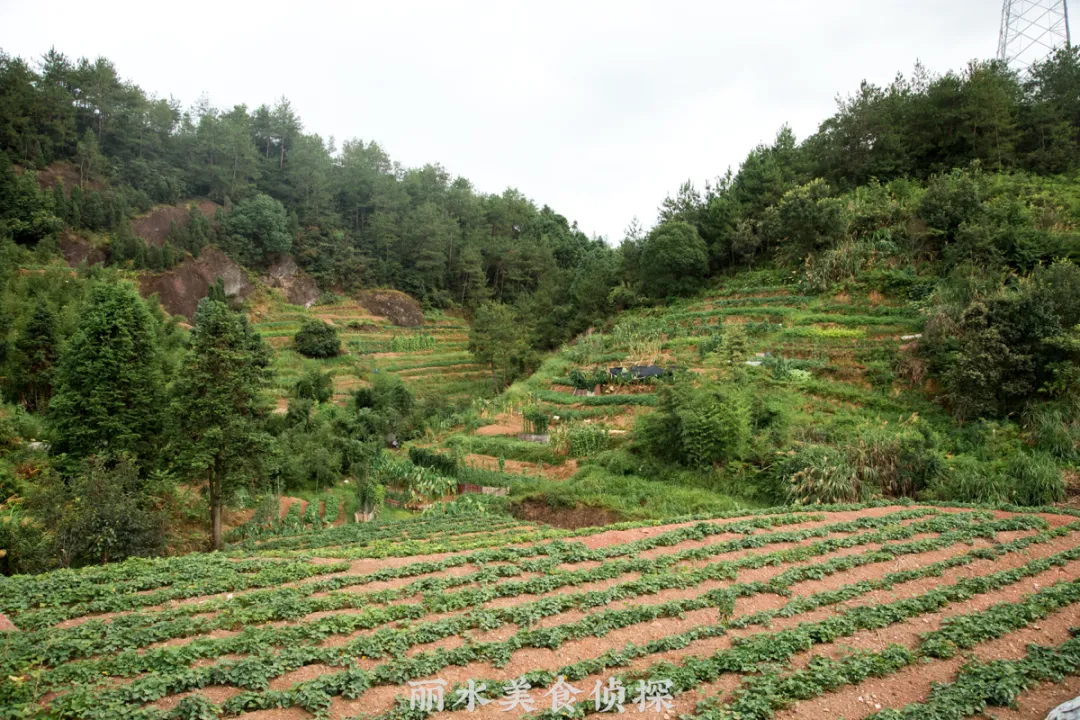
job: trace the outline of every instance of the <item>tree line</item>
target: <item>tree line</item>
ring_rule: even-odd
[[[247,264],[258,265],[271,252],[291,252],[325,289],[348,291],[363,286],[388,286],[400,289],[434,307],[463,306],[473,309],[488,300],[513,303],[536,293],[547,297],[534,312],[555,309],[559,317],[549,330],[595,310],[576,306],[570,287],[594,265],[610,262],[613,253],[601,239],[589,237],[552,208],[537,205],[516,189],[490,195],[435,164],[405,169],[376,142],[350,138],[340,145],[309,132],[287,99],[256,107],[215,108],[204,98],[185,110],[176,100],[158,98],[121,79],[115,66],[105,58],[73,60],[53,49],[34,62],[0,53],[0,148],[12,162],[32,171],[65,160],[77,166],[81,196],[92,179],[108,183],[100,201],[116,205],[113,222],[90,222],[59,213],[60,195],[53,200],[57,214],[68,226],[113,230],[128,212],[144,212],[156,203],[174,203],[189,197],[207,197],[227,209],[249,208],[242,228],[222,234],[222,245]],[[15,236],[37,239],[55,228],[47,224],[31,234],[14,232]],[[561,332],[546,342],[550,346],[566,336]],[[561,306],[573,306],[570,313],[557,311]]]
[[[963,72],[934,76],[921,68],[883,88],[865,84],[802,143],[787,127],[701,191],[688,181],[661,203],[651,228],[632,223],[618,248],[587,236],[563,217],[514,190],[485,195],[437,165],[404,169],[374,142],[325,140],[305,130],[288,102],[220,111],[202,100],[187,111],[121,80],[107,59],[72,61],[52,50],[35,64],[0,54],[0,388],[9,404],[0,415],[0,445],[21,447],[19,439],[46,438],[51,458],[45,469],[0,459],[5,494],[22,494],[49,532],[34,535],[35,523],[0,525],[35,563],[77,564],[159,551],[163,505],[182,482],[204,487],[217,545],[222,508],[232,495],[264,486],[319,487],[363,474],[391,433],[406,439],[430,422],[462,423],[445,400],[413,397],[398,379],[383,374],[342,408],[329,403],[328,378],[317,373],[295,383],[286,414],[269,414],[260,393],[269,381],[268,349],[217,288],[201,303],[190,333],[122,280],[124,268],[163,269],[213,243],[250,268],[288,252],[330,292],[382,284],[406,291],[430,307],[461,307],[473,319],[469,349],[491,370],[496,391],[534,367],[538,354],[629,307],[658,305],[747,269],[766,268],[817,294],[856,282],[905,299],[926,312],[927,325],[915,363],[892,357],[875,372],[917,384],[930,375],[942,386],[937,397],[962,424],[1002,422],[1060,461],[1074,462],[1080,442],[1080,319],[1077,223],[1080,126],[1080,50],[1063,50],[1021,77],[996,62],[973,63]],[[727,388],[670,393],[642,443],[661,459],[675,447],[662,420],[692,406],[718,426],[745,426],[746,413],[725,416]],[[194,208],[162,248],[149,248],[130,231],[133,214],[192,197],[212,198],[221,207],[212,219]],[[57,236],[65,230],[104,236],[111,267],[83,267],[73,274],[55,265]],[[41,190],[33,171],[69,161],[79,177],[75,187]],[[736,434],[688,453],[707,465],[746,443]]]

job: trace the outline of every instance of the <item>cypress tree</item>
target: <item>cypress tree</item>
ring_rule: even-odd
[[[50,415],[56,439],[54,449],[79,457],[126,452],[145,458],[157,450],[154,444],[161,427],[160,401],[162,381],[162,361],[153,317],[133,285],[126,282],[99,282],[92,287],[89,298],[78,319],[78,328],[60,359],[55,394],[50,405]]]
[[[216,292],[201,301],[195,315],[189,351],[174,385],[170,407],[172,435],[179,453],[180,466],[194,479],[205,480],[210,505],[213,546],[219,550],[222,545],[221,512],[230,491],[235,484],[247,481],[265,455],[272,440],[261,428],[260,418],[270,410],[262,392],[271,380],[269,348],[252,328],[244,315],[234,312],[215,296],[223,291],[219,281]]]
[[[13,356],[8,371],[9,394],[31,411],[43,410],[47,405],[53,389],[53,377],[57,348],[56,317],[49,304],[43,299],[39,299],[28,321],[15,339]]]

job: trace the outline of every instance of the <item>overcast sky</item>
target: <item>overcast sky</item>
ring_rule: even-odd
[[[514,186],[540,204],[549,204],[588,232],[617,242],[633,216],[650,226],[661,199],[688,178],[699,184],[737,166],[755,144],[771,140],[782,123],[789,123],[801,141],[835,108],[835,95],[851,93],[863,78],[882,84],[919,61],[938,72],[995,54],[1001,0],[773,0],[765,3],[724,0],[530,0],[291,2],[62,2],[50,0],[0,0],[0,49],[34,59],[53,46],[72,57],[104,55],[114,61],[123,77],[160,96],[174,96],[187,107],[205,93],[218,108],[246,102],[250,108],[286,95],[311,133],[376,141],[407,167],[436,161],[488,193]]]

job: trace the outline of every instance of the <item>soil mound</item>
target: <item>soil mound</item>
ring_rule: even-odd
[[[575,529],[608,525],[613,524],[619,521],[619,517],[606,509],[591,507],[561,508],[554,508],[544,500],[540,498],[527,498],[512,508],[513,515],[519,519],[540,523],[564,529]]]

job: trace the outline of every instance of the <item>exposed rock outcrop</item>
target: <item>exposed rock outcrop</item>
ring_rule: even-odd
[[[358,302],[374,315],[386,317],[396,326],[415,327],[422,325],[424,321],[422,308],[418,302],[410,296],[397,290],[378,289],[376,290],[365,290],[358,293],[356,297]]]
[[[149,245],[162,246],[169,234],[173,222],[179,227],[185,227],[188,221],[190,203],[184,202],[173,206],[167,205],[158,206],[145,215],[133,219],[131,226],[134,234],[145,241]],[[216,214],[217,205],[210,200],[199,200],[194,202],[205,217],[212,220]]]
[[[260,279],[268,286],[282,290],[289,303],[309,307],[315,303],[320,297],[320,291],[313,278],[296,264],[295,260],[290,255],[280,254],[273,257],[270,267]]]
[[[158,294],[162,307],[170,314],[192,318],[200,300],[206,296],[210,287],[219,277],[223,279],[226,293],[230,297],[246,298],[254,289],[246,270],[215,247],[206,247],[197,259],[188,259],[165,273],[145,273],[139,277],[139,290],[143,296]]]

